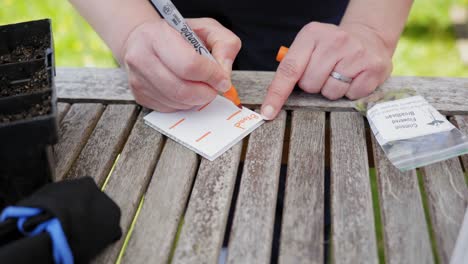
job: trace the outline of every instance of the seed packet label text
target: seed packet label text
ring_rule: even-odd
[[[381,103],[375,105],[367,111],[367,116],[374,134],[378,140],[379,144],[384,145],[390,141],[401,140],[452,130],[454,126],[421,96],[413,96],[407,98]]]

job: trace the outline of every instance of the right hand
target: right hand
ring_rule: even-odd
[[[205,44],[217,61],[212,60],[197,53],[191,45],[174,29],[161,19],[144,22],[131,31],[127,39],[124,49],[123,61],[127,69],[130,87],[137,102],[143,106],[161,112],[171,112],[179,110],[189,109],[195,106],[203,105],[213,100],[219,92],[226,92],[231,86],[230,76],[232,69],[232,64],[240,49],[241,43],[238,37],[215,20],[206,18],[187,19],[187,22]]]

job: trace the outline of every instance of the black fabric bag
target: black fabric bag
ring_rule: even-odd
[[[47,185],[17,204],[18,207],[37,208],[41,209],[43,213],[29,218],[23,225],[25,231],[32,231],[37,225],[56,217],[59,221],[73,255],[74,263],[88,263],[110,244],[119,239],[122,235],[120,225],[120,209],[106,194],[101,192],[91,177],[85,177],[76,180],[64,181]],[[41,233],[37,235],[28,237],[23,235],[17,228],[17,219],[9,218],[0,224],[0,263],[54,263],[53,250],[51,239],[48,233]]]

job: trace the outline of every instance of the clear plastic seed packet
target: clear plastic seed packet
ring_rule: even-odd
[[[413,169],[468,153],[468,137],[463,134],[421,96],[411,89],[398,89],[400,90],[382,91],[378,91],[365,98],[356,101],[355,108],[367,118],[374,135],[377,141],[393,165],[402,171]]]

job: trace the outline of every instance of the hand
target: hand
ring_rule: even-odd
[[[375,90],[377,86],[383,83],[391,73],[392,67],[391,57],[392,53],[376,32],[366,26],[355,24],[337,26],[333,25],[313,22],[305,26],[297,35],[287,54],[281,62],[266,95],[262,108],[262,115],[269,119],[274,119],[286,101],[296,84],[307,93],[320,93],[325,97],[331,100],[335,100],[345,96],[351,100],[366,96]],[[352,82],[348,83],[335,79],[330,76],[333,70],[347,77],[352,78]]]
[[[178,110],[189,109],[195,106],[206,104],[215,98],[217,91],[224,92],[230,88],[231,84],[230,78],[233,62],[241,47],[241,43],[238,37],[213,19],[201,18],[199,19],[188,19],[187,22],[211,51],[217,62],[199,54],[193,48],[177,31],[172,28],[162,19],[152,20],[141,24],[131,31],[126,41],[123,60],[126,66],[130,86],[136,100],[140,104],[151,109],[162,112],[170,112]]]

